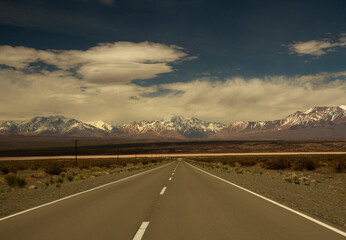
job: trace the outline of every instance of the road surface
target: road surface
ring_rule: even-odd
[[[346,152],[262,152],[258,153],[183,153],[161,154],[138,154],[116,155],[82,155],[78,156],[78,159],[101,159],[122,158],[151,158],[174,157],[211,157],[234,156],[268,156],[273,155],[271,156],[290,155],[346,155]],[[76,157],[71,155],[69,156],[46,156],[14,157],[0,157],[0,161],[21,160],[48,160],[69,159],[73,159]]]
[[[176,161],[160,168],[152,170],[76,196],[11,217],[0,220],[0,239],[9,240],[33,239],[37,240],[58,239],[71,240],[81,239],[85,240],[89,239],[150,240],[199,240],[210,239],[214,240],[237,239],[289,240],[310,239],[318,240],[335,239],[345,239],[345,233],[331,227],[321,225],[273,203],[210,175],[182,161]]]

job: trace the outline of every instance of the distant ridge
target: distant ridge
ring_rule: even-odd
[[[185,139],[187,138],[202,139],[206,139],[210,138],[215,139],[346,139],[346,105],[332,107],[317,107],[311,108],[306,111],[298,111],[289,115],[283,119],[270,121],[243,121],[233,123],[227,126],[223,124],[214,122],[207,122],[194,117],[190,118],[186,118],[181,116],[175,116],[169,121],[162,120],[133,122],[128,124],[119,125],[115,125],[102,121],[84,122],[71,118],[67,118],[63,116],[35,117],[28,121],[5,121],[0,124],[0,135],[66,136],[97,137],[157,138]]]
[[[346,139],[346,105],[331,107],[315,107],[303,112],[299,111],[289,115],[285,118],[280,120],[250,122],[246,121],[233,123],[228,126],[215,135],[214,138],[233,138],[242,139],[246,138],[253,139],[319,139],[327,138],[336,139]]]

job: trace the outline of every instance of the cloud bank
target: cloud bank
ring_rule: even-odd
[[[181,47],[156,43],[145,42],[139,43],[123,42],[101,44],[86,50],[40,50],[24,47],[0,46],[0,120],[17,119],[26,119],[36,116],[43,116],[59,114],[86,121],[101,120],[109,120],[121,123],[141,120],[168,119],[174,115],[193,116],[206,120],[227,123],[244,120],[267,120],[280,119],[297,110],[304,110],[314,106],[325,106],[344,105],[346,100],[346,72],[323,72],[318,74],[292,77],[280,76],[246,79],[240,77],[224,79],[219,79],[214,76],[209,75],[187,82],[164,83],[148,87],[139,86],[130,82],[135,79],[150,79],[160,74],[174,71],[172,64],[192,58]]]
[[[0,64],[20,70],[24,71],[37,70],[32,68],[33,64],[52,66],[67,73],[73,73],[80,77],[83,81],[92,82],[100,84],[121,84],[129,82],[136,79],[148,79],[156,77],[159,74],[171,72],[174,70],[170,64],[174,63],[179,60],[179,61],[191,59],[180,47],[172,45],[169,46],[164,44],[147,42],[138,43],[128,42],[117,42],[113,43],[103,43],[86,50],[38,50],[20,46],[16,47],[8,46],[0,46]]]
[[[345,104],[346,88],[346,72],[332,73],[325,73],[287,78],[283,76],[247,79],[239,78],[231,78],[224,81],[212,81],[207,78],[199,79],[186,83],[180,82],[148,87],[143,87],[132,84],[119,84],[115,85],[99,84],[92,82],[84,82],[63,70],[41,72],[28,74],[19,70],[7,68],[0,70],[0,119],[26,119],[35,116],[43,116],[59,114],[87,121],[98,120],[110,120],[122,123],[141,120],[168,119],[173,115],[194,116],[204,120],[228,123],[244,120],[267,120],[280,119],[297,110],[305,110],[313,106],[332,106]]]
[[[298,54],[299,56],[308,55],[316,56],[318,57],[327,54],[328,52],[332,52],[336,51],[337,47],[346,47],[346,33],[342,33],[339,39],[339,41],[334,42],[330,39],[328,38],[321,40],[312,40],[304,42],[295,42],[291,44],[287,45],[288,48],[291,54]]]

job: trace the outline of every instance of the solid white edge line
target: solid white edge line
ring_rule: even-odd
[[[145,232],[147,227],[148,227],[149,223],[150,222],[142,222],[142,223],[133,239],[134,240],[141,240]]]
[[[0,218],[0,221],[6,220],[6,219],[14,217],[18,215],[19,215],[47,206],[76,196],[89,192],[102,188],[106,186],[120,182],[143,174],[146,173],[165,167],[174,163],[169,163],[162,166],[152,169],[133,175],[128,177],[111,182],[94,188],[77,193],[72,195],[55,200],[51,202],[46,203],[32,208],[16,213],[2,218]]]
[[[164,194],[167,187],[165,187],[161,190],[160,195],[163,195]]]
[[[169,180],[170,182],[172,179],[172,177],[170,177]]]
[[[209,175],[220,180],[236,187],[247,192],[256,196],[272,203],[276,205],[294,213],[309,220],[318,224],[324,227],[341,235],[346,237],[346,232],[344,232],[340,230],[322,222],[318,220],[304,214],[279,203],[272,200],[256,193],[249,190],[219,177],[212,174],[192,165],[188,163],[186,163],[196,169]]]

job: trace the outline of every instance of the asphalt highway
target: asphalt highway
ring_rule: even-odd
[[[148,240],[180,240],[184,239],[193,240],[204,240],[233,239],[242,240],[257,239],[270,240],[329,239],[345,239],[345,233],[314,221],[282,207],[202,171],[182,161],[177,161],[164,166],[85,193],[81,194],[7,218],[0,219],[0,239],[9,240],[33,239],[38,240],[56,239],[63,240],[89,239]]]

